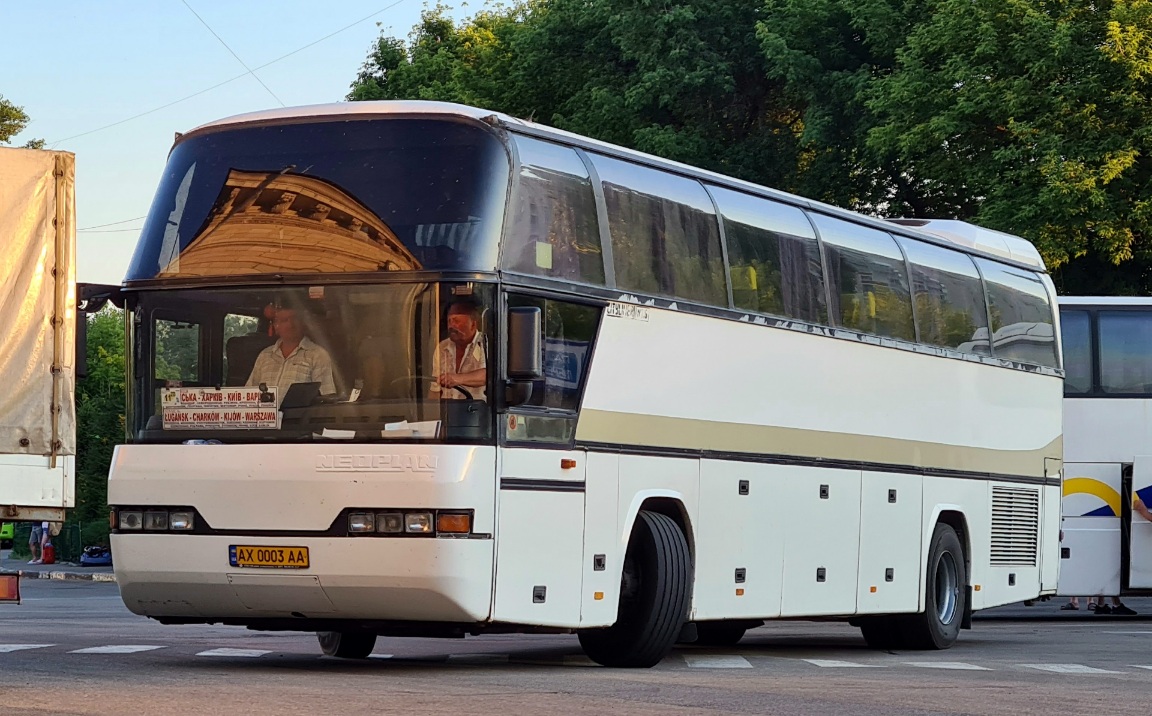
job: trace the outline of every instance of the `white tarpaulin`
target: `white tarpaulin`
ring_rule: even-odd
[[[0,454],[45,455],[75,455],[74,348],[76,315],[74,261],[75,242],[74,155],[64,152],[0,148],[0,349]]]

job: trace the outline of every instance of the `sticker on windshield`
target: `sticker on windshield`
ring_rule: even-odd
[[[278,414],[276,407],[275,387],[264,391],[254,388],[199,389],[195,388],[162,389],[162,408],[163,430],[254,429],[278,429]]]

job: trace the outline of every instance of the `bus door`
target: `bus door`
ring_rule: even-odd
[[[1058,594],[1070,596],[1119,595],[1121,588],[1122,560],[1122,466],[1116,463],[1066,463],[1062,488],[1061,553]]]
[[[1134,589],[1152,589],[1152,523],[1146,520],[1134,510],[1128,510],[1130,517],[1130,538],[1129,547],[1130,561],[1128,587]],[[1132,478],[1132,494],[1139,496],[1145,505],[1152,505],[1152,456],[1137,456],[1135,459]]]

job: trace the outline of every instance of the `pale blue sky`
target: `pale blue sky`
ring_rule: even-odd
[[[89,231],[84,229],[145,216],[175,134],[215,119],[280,105],[251,74],[168,107],[105,129],[101,128],[160,107],[246,73],[245,68],[197,18],[197,13],[247,66],[254,69],[382,10],[379,14],[255,73],[286,106],[342,101],[376,38],[382,33],[407,38],[425,6],[424,0],[288,0],[266,1],[184,0],[57,0],[53,2],[4,2],[0,39],[0,95],[24,109],[33,121],[11,146],[41,137],[50,148],[75,152],[77,164],[78,279],[85,282],[118,283],[123,279],[143,219]],[[458,18],[472,11],[456,1]]]

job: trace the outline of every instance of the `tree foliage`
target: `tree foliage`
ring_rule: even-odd
[[[15,105],[0,94],[0,144],[6,144],[10,142],[12,137],[24,130],[30,120],[23,108]]]
[[[1037,244],[1060,284],[1078,291],[1127,293],[1152,289],[1152,0],[679,0],[527,0],[509,7],[492,7],[457,26],[442,7],[427,12],[408,40],[381,36],[353,85],[348,99],[432,99],[454,101],[497,110],[877,215],[957,218],[1023,236]]]
[[[107,530],[107,481],[113,450],[125,437],[125,337],[123,312],[109,306],[100,312],[87,317],[87,374],[78,380],[76,391],[77,431],[76,507],[69,519],[84,524],[85,541],[90,544],[98,543]]]

